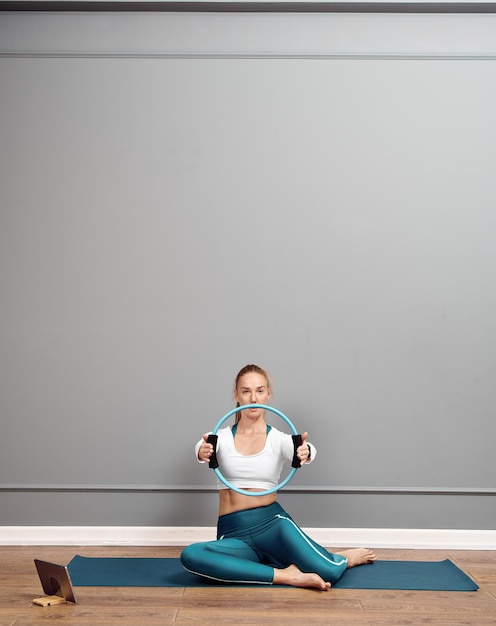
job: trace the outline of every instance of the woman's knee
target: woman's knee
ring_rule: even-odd
[[[182,565],[187,569],[194,569],[200,563],[204,560],[204,556],[205,550],[204,544],[196,543],[186,546],[181,553],[180,558]]]
[[[219,562],[219,558],[224,561],[232,559],[242,559],[254,562],[259,562],[260,560],[255,550],[242,541],[234,538],[230,538],[214,541],[194,543],[186,546],[183,550],[180,556],[181,563],[187,569],[196,571],[210,568],[212,561]]]

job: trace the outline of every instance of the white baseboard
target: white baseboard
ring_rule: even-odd
[[[183,546],[191,543],[215,539],[215,527],[166,527],[52,526],[0,526],[0,545],[69,545],[82,546],[86,545],[143,546]],[[322,545],[329,548],[338,548],[366,546],[372,548],[412,549],[496,550],[496,530],[417,529],[319,528],[304,528],[305,532]]]

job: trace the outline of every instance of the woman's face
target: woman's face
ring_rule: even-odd
[[[249,372],[241,377],[235,391],[235,399],[240,405],[253,404],[267,404],[267,403],[271,396],[269,385],[267,379],[261,374],[254,372]]]

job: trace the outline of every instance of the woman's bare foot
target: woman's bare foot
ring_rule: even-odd
[[[288,585],[298,587],[305,587],[318,589],[326,592],[331,586],[329,582],[325,582],[318,574],[302,572],[296,565],[290,565],[289,567],[282,569],[274,568],[274,575],[273,584]]]
[[[342,552],[336,553],[347,558],[348,562],[348,568],[349,568],[364,564],[372,563],[377,560],[376,554],[369,549],[363,548],[354,548]]]

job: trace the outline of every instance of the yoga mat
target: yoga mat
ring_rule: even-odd
[[[192,587],[237,586],[232,583],[222,583],[208,580],[190,573],[183,568],[178,558],[106,558],[78,556],[73,557],[68,566],[73,586],[148,587]],[[348,569],[332,588],[418,590],[449,591],[474,591],[479,588],[471,579],[450,560],[446,559],[438,562],[414,561],[381,561]],[[259,587],[268,585],[255,585]]]

